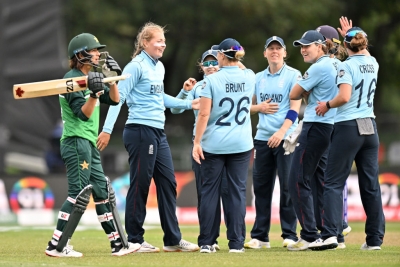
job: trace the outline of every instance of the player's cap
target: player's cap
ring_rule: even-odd
[[[208,50],[203,53],[201,59],[201,61],[202,63],[207,56],[211,56],[215,58],[216,59],[217,59],[218,45],[214,45],[211,47],[212,48]]]
[[[306,32],[305,32],[301,38],[301,39],[294,41],[293,44],[296,47],[303,45],[310,45],[314,43],[319,44],[325,44],[325,42],[326,38],[319,32],[315,30],[310,30]]]
[[[218,45],[218,51],[225,54],[226,56],[230,58],[234,58],[237,51],[239,51],[244,50],[244,49],[237,40],[230,38],[228,38],[224,40]]]
[[[332,39],[335,39],[339,41],[339,35],[336,29],[331,26],[327,25],[322,25],[315,30],[319,32],[325,37],[325,38],[330,39],[334,41],[336,41]]]
[[[73,38],[70,42],[68,46],[68,54],[69,58],[73,58],[75,54],[76,54],[84,50],[88,51],[96,48],[99,49],[106,47],[105,45],[100,44],[98,40],[94,35],[87,33],[81,33]]]
[[[284,43],[283,39],[277,36],[273,36],[269,38],[266,41],[266,43],[264,49],[265,49],[273,42],[278,42],[285,50],[286,48],[286,47]]]
[[[351,41],[357,33],[362,33],[366,38],[367,36],[367,34],[359,27],[353,27],[349,29],[346,33],[344,40],[345,42],[350,43]]]

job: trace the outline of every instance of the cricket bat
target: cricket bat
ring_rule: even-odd
[[[37,82],[32,83],[16,84],[13,87],[13,93],[15,99],[22,99],[40,97],[54,95],[69,93],[85,90],[87,87],[87,76],[82,76],[80,77],[69,78]],[[126,79],[129,75],[123,75],[119,76],[109,77],[103,79],[104,83]]]

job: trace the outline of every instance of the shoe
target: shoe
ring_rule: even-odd
[[[201,253],[214,253],[216,252],[216,248],[215,250],[214,246],[207,245],[203,245],[202,247],[201,245],[200,252]]]
[[[212,246],[215,250],[219,251],[220,249],[219,245],[216,243],[215,242]]]
[[[287,249],[291,251],[300,251],[307,250],[310,243],[306,241],[301,238],[298,238],[300,239],[296,242],[287,246]]]
[[[128,248],[123,247],[122,243],[111,243],[112,252],[112,256],[123,256],[134,252],[140,249],[141,247],[142,246],[138,243],[134,243],[128,242]]]
[[[163,247],[163,251],[168,252],[194,252],[199,250],[199,247],[195,244],[189,242],[182,239],[181,240],[178,245],[172,246],[165,246]]]
[[[363,250],[381,250],[381,247],[379,246],[368,246],[365,242],[361,247],[360,249]]]
[[[150,244],[145,241],[141,244],[141,247],[135,252],[140,253],[156,253],[160,252],[160,249],[158,247],[154,247],[154,246]]]
[[[309,244],[308,248],[312,250],[322,250],[335,249],[338,245],[337,238],[335,235],[324,240],[320,239],[320,238]]]
[[[342,243],[338,243],[338,247],[337,245],[336,249],[345,249],[346,247],[345,243],[343,241]]]
[[[245,251],[245,249],[243,248],[239,249],[229,249],[229,253],[244,253]]]
[[[347,228],[343,229],[343,233],[342,231],[343,236],[347,236],[351,231],[352,229],[349,225]]]
[[[260,241],[257,239],[251,239],[250,241],[244,244],[245,249],[246,248],[257,249],[266,248],[270,248],[270,242],[264,242]]]
[[[56,250],[56,246],[51,243],[51,241],[49,241],[48,245],[45,251],[45,253],[47,256],[56,257],[82,257],[83,255],[83,254],[74,250],[73,251],[73,247],[69,245],[65,246],[61,253],[60,252]]]
[[[297,242],[291,239],[284,239],[283,242],[283,247],[287,247],[289,244],[293,244]]]

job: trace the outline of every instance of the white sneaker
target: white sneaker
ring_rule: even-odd
[[[172,246],[163,246],[163,251],[168,252],[194,252],[199,250],[199,248],[197,245],[182,239],[181,239],[178,245]]]
[[[342,231],[343,236],[347,236],[351,231],[352,229],[349,225],[347,228],[343,229],[343,233]]]
[[[363,244],[362,245],[360,249],[363,250],[381,250],[381,247],[379,246],[369,246],[365,243]]]
[[[308,248],[312,250],[322,250],[335,249],[338,245],[337,238],[335,235],[324,240],[320,239],[320,238],[309,244]]]
[[[244,244],[245,249],[246,248],[257,249],[266,248],[270,248],[270,242],[264,242],[260,241],[257,239],[251,239],[250,241]]]
[[[345,243],[343,241],[342,243],[338,243],[338,247],[337,245],[336,249],[345,249],[346,247]]]
[[[229,249],[229,253],[244,253],[245,251],[245,249],[243,248],[239,249]]]
[[[128,242],[128,248],[124,248],[121,243],[115,244],[111,244],[112,252],[112,256],[123,256],[134,252],[140,249],[141,245],[138,243],[134,243]]]
[[[287,249],[291,251],[300,251],[307,250],[310,243],[306,241],[301,238],[298,238],[300,239],[296,242],[287,246]]]
[[[214,246],[207,245],[203,245],[202,247],[201,245],[200,252],[201,253],[216,253],[216,248],[215,250]]]
[[[215,244],[212,245],[212,246],[215,250],[219,251],[220,249],[219,245],[215,243]]]
[[[297,242],[291,239],[284,239],[283,242],[282,246],[285,247],[289,246],[288,245],[296,243]]]
[[[45,251],[45,253],[47,256],[58,257],[82,257],[83,255],[83,254],[74,250],[73,251],[73,247],[69,245],[65,246],[62,252],[57,251],[55,246],[49,241],[48,245]]]
[[[141,244],[141,247],[135,252],[140,253],[156,253],[160,252],[160,249],[158,247],[154,247],[154,246],[145,241]]]

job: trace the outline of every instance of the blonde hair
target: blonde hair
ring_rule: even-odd
[[[153,37],[154,36],[154,32],[159,32],[166,33],[165,26],[163,27],[151,22],[147,22],[139,31],[139,32],[136,38],[135,45],[135,51],[133,54],[132,58],[139,54],[143,49],[144,51],[144,40],[150,41]]]
[[[244,49],[242,50],[236,51],[235,55],[235,59],[239,61],[242,60],[243,56],[244,58],[245,53]]]
[[[329,53],[329,49],[330,50],[335,47],[335,46],[332,40],[328,39],[326,39],[325,44],[326,45],[322,45],[322,49],[325,54],[328,54]]]
[[[355,52],[365,49],[368,47],[368,39],[361,33],[357,33],[352,39],[350,43],[346,43],[346,47],[352,51]]]
[[[342,61],[348,56],[346,49],[341,45],[339,44],[337,48],[337,52],[335,54],[336,58]]]
[[[228,61],[232,62],[241,61],[243,58],[245,54],[245,53],[244,49],[241,50],[225,52],[222,52],[226,57],[228,60]],[[234,57],[230,57],[232,56],[225,54],[228,53],[232,53],[232,55],[234,51],[235,52]]]

